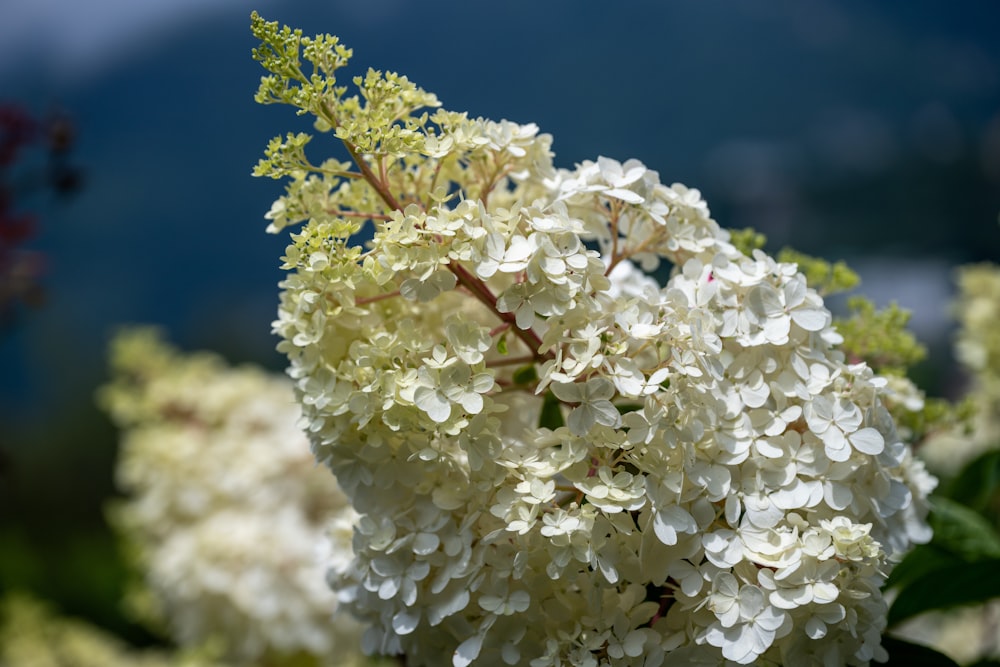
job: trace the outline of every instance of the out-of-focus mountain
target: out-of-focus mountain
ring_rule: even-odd
[[[949,266],[965,261],[1000,258],[1000,87],[1000,10],[991,2],[915,0],[907,3],[819,0],[586,3],[559,0],[499,3],[269,0],[256,7],[268,17],[314,32],[334,32],[355,50],[356,73],[369,66],[400,71],[438,95],[447,107],[479,115],[535,123],[554,136],[558,163],[565,166],[600,155],[640,159],[670,181],[700,187],[722,225],[758,227],[775,248],[790,244],[804,251],[887,269],[870,274],[875,281],[928,280],[946,297]],[[69,404],[86,402],[102,374],[107,332],[123,322],[160,322],[182,346],[215,348],[232,357],[279,365],[268,329],[274,312],[282,239],[265,235],[262,216],[282,186],[249,176],[268,138],[304,124],[287,109],[257,106],[251,99],[261,73],[250,57],[249,6],[234,0],[164,2],[7,0],[0,23],[0,92],[40,112],[57,107],[72,115],[78,127],[78,158],[86,170],[85,188],[70,202],[24,201],[41,216],[42,230],[36,248],[48,254],[50,303],[0,342],[0,419],[27,428]],[[943,267],[933,271],[893,270],[904,259],[907,266]]]

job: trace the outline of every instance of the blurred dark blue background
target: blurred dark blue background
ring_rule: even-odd
[[[76,122],[75,160],[85,169],[83,188],[68,202],[37,194],[21,203],[41,216],[42,232],[32,247],[48,255],[47,302],[0,340],[0,514],[8,559],[0,562],[0,576],[42,580],[31,558],[39,541],[101,523],[100,501],[110,493],[115,434],[93,404],[94,389],[104,380],[107,336],[122,323],[159,323],[184,348],[213,348],[232,358],[282,367],[268,329],[277,301],[278,261],[286,242],[265,233],[263,216],[282,184],[249,176],[269,137],[306,126],[288,107],[260,107],[251,100],[261,73],[250,57],[249,10],[314,33],[333,32],[355,51],[354,73],[369,67],[399,71],[440,97],[446,108],[531,123],[554,135],[557,164],[566,166],[601,155],[640,159],[668,181],[701,188],[717,220],[729,227],[755,226],[769,236],[772,251],[786,245],[832,259],[845,258],[863,274],[863,290],[885,304],[892,297],[915,311],[915,326],[940,350],[947,351],[947,309],[952,267],[963,262],[1000,259],[1000,7],[992,0],[877,2],[869,0],[715,0],[592,2],[549,0],[490,2],[375,0],[284,1],[190,0],[6,0],[0,7],[0,102],[16,102],[41,115],[60,108]]]

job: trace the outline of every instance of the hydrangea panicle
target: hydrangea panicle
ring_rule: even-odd
[[[411,665],[548,665],[865,664],[879,656],[886,605],[878,589],[895,558],[915,540],[926,539],[928,477],[910,455],[881,402],[884,381],[863,363],[847,363],[829,311],[794,263],[780,262],[758,249],[745,255],[715,221],[698,190],[664,182],[641,162],[600,157],[569,170],[554,167],[551,140],[534,126],[490,121],[436,109],[437,99],[398,75],[368,72],[354,98],[332,83],[334,56],[301,49],[307,39],[254,16],[253,29],[270,58],[258,100],[287,102],[316,117],[318,131],[341,146],[351,162],[332,173],[311,166],[300,147],[271,147],[260,172],[291,180],[270,218],[303,225],[290,235],[276,331],[288,360],[315,455],[332,469],[360,515],[351,567],[332,579],[346,605],[367,625],[367,651],[404,654]],[[647,274],[662,264],[670,273],[662,286]],[[312,78],[301,69],[299,53],[323,74]],[[307,44],[337,44],[328,36]]]
[[[336,614],[336,595],[325,586],[326,570],[349,560],[351,529],[356,516],[333,479],[314,463],[307,440],[297,426],[301,413],[287,379],[250,367],[232,368],[210,353],[183,355],[163,342],[154,329],[139,329],[121,333],[111,344],[113,381],[101,390],[101,400],[122,431],[121,453],[117,470],[118,483],[127,497],[114,506],[112,517],[145,579],[134,598],[147,621],[164,627],[177,644],[190,649],[213,645],[233,664],[347,665],[359,661],[359,627],[347,614]]]

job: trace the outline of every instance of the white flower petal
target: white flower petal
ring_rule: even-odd
[[[452,660],[453,667],[467,667],[479,656],[484,638],[482,634],[478,634],[465,640],[455,649]]]
[[[855,449],[863,453],[871,455],[878,455],[883,451],[885,444],[882,434],[874,428],[866,427],[850,435],[848,438]]]

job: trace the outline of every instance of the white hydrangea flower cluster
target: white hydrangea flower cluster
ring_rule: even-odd
[[[968,395],[974,408],[969,433],[960,428],[934,434],[920,449],[921,455],[933,469],[942,473],[953,474],[978,456],[995,447],[1000,440],[1000,333],[996,325],[1000,318],[1000,267],[986,263],[964,266],[957,273],[959,291],[955,306],[959,327],[955,348],[955,356],[969,376]]]
[[[231,368],[213,354],[182,355],[161,342],[153,330],[140,329],[120,335],[112,345],[113,382],[102,391],[102,401],[123,431],[117,475],[119,486],[129,497],[114,508],[117,527],[136,552],[154,612],[180,646],[221,645],[231,664],[284,664],[283,660],[294,656],[296,665],[346,665],[360,656],[360,628],[348,615],[333,616],[338,603],[324,582],[330,558],[349,559],[353,511],[333,479],[315,463],[306,440],[296,425],[301,413],[287,379],[251,367]]]
[[[666,184],[642,163],[601,158],[568,171],[553,167],[550,138],[532,125],[516,126],[439,111],[428,117],[413,110],[437,100],[393,74],[374,87],[371,74],[358,83],[370,118],[384,118],[408,143],[382,146],[366,138],[390,130],[357,125],[359,97],[307,106],[345,145],[355,164],[276,170],[282,148],[274,143],[257,173],[292,177],[287,193],[271,211],[272,229],[303,221],[286,253],[277,331],[303,406],[302,426],[359,513],[351,567],[334,579],[341,598],[368,626],[363,645],[370,653],[405,654],[408,665],[638,666],[708,664],[862,665],[880,657],[886,605],[878,589],[893,562],[910,544],[928,539],[925,496],[933,483],[899,437],[879,397],[886,382],[863,364],[846,364],[824,303],[795,268],[758,251],[747,257],[732,245],[696,189]],[[276,76],[264,79],[258,100],[298,103],[316,79],[288,75],[264,53],[257,56]],[[667,262],[670,275],[661,287],[646,274]],[[369,220],[375,230],[367,242],[361,231]]]

